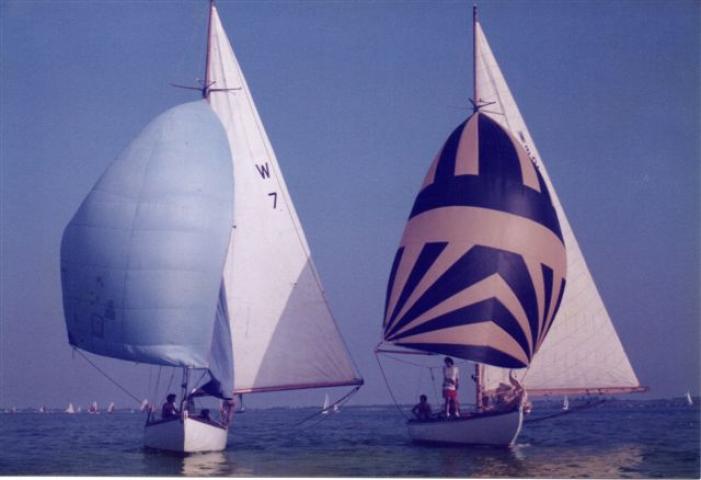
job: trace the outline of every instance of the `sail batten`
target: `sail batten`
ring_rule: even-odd
[[[217,9],[213,4],[211,12],[207,77],[212,86],[208,93],[208,101],[223,123],[229,140],[236,184],[233,221],[230,242],[223,274],[230,321],[235,374],[234,391],[238,393],[283,390],[299,385],[356,384],[360,379],[325,299],[302,227],[289,194],[278,162],[258,113],[247,83],[221,22]]]
[[[567,251],[567,287],[562,295],[556,298],[560,306],[558,315],[533,362],[527,371],[513,371],[514,375],[529,392],[562,392],[574,394],[582,392],[600,390],[602,385],[608,385],[606,392],[618,388],[622,392],[639,391],[640,385],[605,307],[547,170],[490,47],[480,24],[475,22],[475,89],[479,94],[478,103],[484,105],[482,111],[494,112],[493,118],[513,133],[537,168],[552,197],[552,202],[562,228],[562,235]],[[485,389],[494,389],[501,383],[508,383],[508,371],[485,366],[483,378]]]

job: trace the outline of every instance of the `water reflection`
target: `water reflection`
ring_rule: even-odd
[[[585,450],[581,448],[560,447],[536,448],[528,444],[516,445],[510,450],[499,453],[481,454],[474,464],[475,468],[471,475],[478,477],[497,477],[508,476],[540,478],[547,477],[572,478],[579,477],[610,478],[618,478],[630,476],[634,472],[639,471],[644,458],[643,448],[637,445],[625,445],[608,448],[599,446],[593,446]],[[445,471],[446,475],[452,476],[453,472]]]
[[[249,475],[253,472],[238,471],[235,465],[227,456],[225,452],[208,452],[210,453],[190,454],[182,458],[182,466],[181,473],[185,476],[225,476],[234,474],[239,475]]]

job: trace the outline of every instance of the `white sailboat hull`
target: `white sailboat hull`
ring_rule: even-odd
[[[151,448],[176,452],[190,453],[197,452],[220,451],[226,448],[228,428],[213,423],[191,418],[178,418],[170,420],[147,423],[144,434],[144,446]]]
[[[512,445],[521,430],[523,415],[522,408],[504,413],[490,413],[445,420],[425,421],[410,420],[408,424],[409,435],[413,441],[424,443],[477,445],[506,446]]]

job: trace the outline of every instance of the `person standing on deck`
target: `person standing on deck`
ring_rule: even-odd
[[[459,371],[450,357],[445,357],[443,371],[443,397],[445,401],[444,407],[446,419],[450,417],[451,411],[456,417],[460,417],[460,413],[459,404],[457,398],[457,392],[459,384]]]

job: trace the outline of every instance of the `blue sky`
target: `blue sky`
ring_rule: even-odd
[[[602,296],[641,382],[651,387],[648,397],[669,397],[699,391],[699,160],[700,8],[698,1],[499,2],[479,2],[481,22],[549,171]],[[303,224],[332,309],[366,383],[355,403],[390,403],[372,351],[380,338],[385,287],[393,256],[418,187],[436,151],[455,126],[469,115],[472,88],[471,3],[458,1],[296,2],[220,2],[219,11],[246,75]],[[58,262],[62,230],[98,176],[148,121],[171,106],[196,98],[196,94],[167,86],[169,82],[188,84],[203,76],[206,1],[60,1],[1,0],[1,163],[0,407],[114,400],[127,406],[129,399],[70,351],[63,323]],[[121,362],[98,358],[99,365],[142,397],[147,388],[148,372]],[[322,392],[300,392],[250,397],[251,406],[321,403]]]

